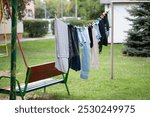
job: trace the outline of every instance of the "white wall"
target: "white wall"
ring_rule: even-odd
[[[34,19],[35,17],[34,2],[34,0],[29,1],[31,2],[26,6],[26,12],[25,10],[26,13],[26,17],[25,15],[24,19]],[[6,23],[5,27],[6,25],[6,31],[4,31],[4,24],[2,23],[0,23],[0,34],[5,34],[3,33],[10,34],[11,32],[11,20],[6,20],[4,21],[4,18],[2,22],[7,22]],[[17,32],[19,33],[23,33],[23,22],[18,21],[17,26]],[[31,12],[32,10],[32,14]]]
[[[125,18],[130,17],[131,17],[128,12],[127,9],[129,9],[135,4],[127,3],[115,3],[114,6],[114,43],[121,43],[125,42],[125,41],[127,37],[127,33],[124,31],[128,31],[131,27],[130,24],[132,23]],[[110,27],[111,25],[111,21],[112,23],[111,16],[111,9],[109,12],[109,17]],[[108,41],[110,44],[111,40],[111,31],[110,34]],[[109,9],[108,8],[108,5],[105,5],[105,10]]]
[[[5,20],[5,25],[6,29],[5,27],[6,30],[4,30],[4,23],[1,23],[0,26],[0,34],[4,34],[5,33],[10,34],[11,32],[11,20],[9,19],[10,20]],[[19,33],[23,33],[23,23],[19,21],[18,20],[17,27],[17,32]],[[4,22],[3,20],[2,22]]]
[[[127,4],[129,3],[125,4],[116,4],[114,7],[114,41],[118,43],[126,42],[125,41],[127,37],[127,35],[126,31],[127,31],[131,28],[130,24],[132,23],[125,18],[130,17],[129,12],[128,14],[127,9],[130,9],[131,8],[131,4]]]

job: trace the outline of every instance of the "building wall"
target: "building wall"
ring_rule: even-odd
[[[131,28],[130,24],[132,23],[125,18],[130,17],[131,17],[128,12],[127,9],[130,9],[133,4],[126,3],[122,3],[120,4],[116,4],[114,7],[114,42],[120,43],[125,42],[126,38],[127,40],[127,35],[126,31],[127,31]]]
[[[7,35],[7,39],[10,40],[11,38],[11,19],[7,20],[4,20],[4,18],[0,24],[0,41],[3,41],[4,39],[3,35],[6,34]],[[23,25],[22,21],[18,21],[17,24],[17,33],[21,36],[18,36],[22,38],[23,29]]]
[[[125,18],[130,17],[131,17],[128,12],[127,9],[129,9],[135,4],[127,3],[115,3],[114,6],[114,43],[124,43],[127,38],[127,34],[126,31],[127,31],[131,28],[130,24],[132,23]],[[108,5],[105,5],[105,10],[106,10],[110,9],[108,16],[110,24],[110,28],[112,23],[111,14],[112,16],[110,6],[111,5],[106,4]],[[110,44],[111,41],[111,28],[110,31],[110,35],[108,40]]]
[[[10,37],[11,33],[11,19],[7,20],[4,20],[4,17],[2,21],[0,24],[0,40],[3,40],[3,35],[6,34],[7,34],[7,38],[10,39],[11,39],[11,35]],[[26,17],[25,15],[24,19],[31,19],[35,18],[34,2],[34,1],[35,0],[30,0],[30,2],[31,3],[27,4],[26,9],[25,13],[26,11]],[[23,22],[22,21],[18,21],[17,26],[17,31],[19,34],[21,38],[22,36],[23,31],[24,33],[23,28]],[[5,22],[5,26],[4,24]]]
[[[26,15],[25,15],[24,19],[34,19],[35,17],[35,7],[34,0],[30,0],[30,1],[26,6],[26,10],[25,11]]]
[[[11,19],[7,20],[4,21],[4,19],[0,25],[0,34],[9,33],[11,33]],[[23,31],[23,25],[22,21],[18,21],[17,24],[17,31],[18,33],[22,33]],[[5,27],[5,28],[4,29],[4,27]]]

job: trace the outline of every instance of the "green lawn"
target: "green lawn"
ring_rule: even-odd
[[[119,44],[114,44],[114,80],[110,80],[110,46],[103,48],[103,52],[99,56],[99,71],[91,68],[88,80],[84,80],[80,78],[80,72],[76,72],[72,70],[69,75],[68,85],[70,90],[71,96],[68,96],[64,85],[58,85],[52,86],[47,88],[47,92],[48,93],[44,94],[42,89],[32,92],[27,95],[26,99],[55,99],[78,100],[146,100],[150,99],[150,58],[132,57],[123,56],[121,52],[123,45]],[[37,40],[39,41],[22,42],[23,47],[28,63],[28,65],[32,65],[46,62],[51,61],[55,61],[55,40]],[[22,83],[24,81],[25,73],[26,69],[19,51],[17,47],[17,76]],[[0,71],[5,71],[10,69],[10,56],[8,57],[0,58]],[[9,80],[0,80],[0,87],[2,87],[9,84]],[[0,99],[7,99],[5,95],[0,94]]]

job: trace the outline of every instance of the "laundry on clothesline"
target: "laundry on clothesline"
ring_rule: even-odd
[[[76,71],[80,71],[80,77],[84,79],[88,79],[88,77],[90,69],[90,63],[92,63],[92,67],[98,70],[99,64],[98,54],[102,52],[102,49],[103,45],[106,46],[108,45],[109,28],[109,24],[107,16],[107,14],[104,14],[106,15],[102,18],[99,18],[92,23],[94,24],[90,25],[81,27],[82,26],[75,26],[71,24],[68,24],[56,18],[55,21],[55,26],[56,46],[56,63],[55,67],[59,70],[65,73],[66,73],[69,68],[70,68]],[[80,55],[80,51],[81,49],[81,53]]]

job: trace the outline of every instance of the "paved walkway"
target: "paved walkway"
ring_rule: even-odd
[[[21,41],[28,41],[41,40],[54,39],[55,37],[55,35],[47,34],[47,35],[43,37],[31,38],[22,38]]]
[[[43,37],[31,38],[21,38],[20,41],[28,41],[41,40],[54,39],[55,37],[55,35],[47,34],[47,35]],[[3,44],[4,42],[5,41],[0,41],[0,44]],[[7,42],[10,43],[10,41]]]

